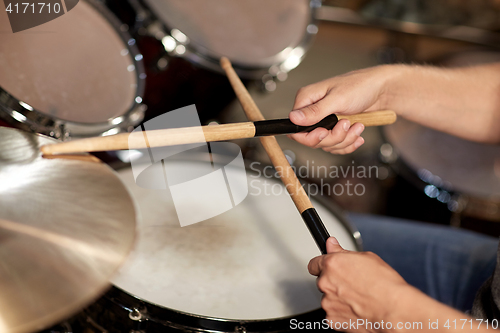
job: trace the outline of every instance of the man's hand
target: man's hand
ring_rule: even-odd
[[[310,274],[318,276],[317,283],[318,287],[324,294],[321,304],[327,315],[327,319],[336,322],[347,322],[360,319],[378,322],[391,320],[397,311],[398,299],[408,296],[413,288],[408,285],[402,277],[378,256],[370,252],[353,252],[342,249],[335,238],[331,237],[327,242],[327,255],[316,257],[311,260],[308,267]],[[363,329],[358,331],[347,330],[349,332],[369,332]]]
[[[289,116],[290,120],[297,125],[313,125],[325,117],[333,113],[340,114],[353,114],[384,109],[384,98],[386,90],[386,81],[400,70],[398,66],[381,66],[352,72],[301,88],[297,93],[293,110]],[[320,148],[328,152],[339,154],[351,153],[364,143],[364,139],[360,136],[364,129],[363,125],[359,123],[353,125],[347,120],[342,120],[330,131],[323,128],[319,128],[309,133],[302,133],[290,135],[291,138],[309,147]]]
[[[466,67],[450,68],[427,66],[401,65],[384,65],[355,71],[304,87],[298,91],[293,109],[289,116],[290,120],[297,125],[312,125],[331,114],[352,114],[387,109],[395,111],[399,116],[427,127],[476,142],[500,144],[500,108],[498,104],[498,92],[500,88],[500,63]],[[346,120],[342,120],[330,131],[320,127],[309,133],[297,133],[289,137],[307,146],[317,148],[336,154],[350,154],[365,142],[360,135],[364,128],[362,124],[351,124]]]

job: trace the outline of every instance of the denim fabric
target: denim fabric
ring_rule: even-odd
[[[498,245],[498,239],[488,236],[455,228],[380,216],[351,213],[347,216],[357,227],[361,234],[365,251],[373,251],[400,273],[407,282],[439,301],[462,311],[467,311],[471,309],[474,298],[481,285],[492,275],[495,268]]]

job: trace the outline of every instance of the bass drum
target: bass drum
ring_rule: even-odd
[[[315,243],[281,182],[265,177],[259,172],[247,173],[249,194],[238,206],[220,215],[192,226],[180,227],[169,191],[145,189],[137,186],[131,168],[118,171],[120,177],[134,198],[141,216],[136,247],[128,261],[112,281],[115,286],[98,302],[86,310],[80,321],[89,331],[100,332],[163,332],[167,330],[218,332],[289,331],[291,319],[321,321],[325,315],[320,308],[321,295],[316,286],[316,279],[307,272],[307,265],[310,259],[320,254]],[[336,236],[342,246],[350,250],[361,250],[360,234],[354,229],[331,203],[324,205],[313,199],[315,206],[330,234]],[[171,161],[164,164],[177,163],[184,169],[194,168],[202,161]],[[176,201],[176,205],[191,204]]]
[[[114,134],[131,129],[142,120],[145,106],[141,104],[145,79],[141,55],[135,46],[135,40],[121,29],[121,25],[111,12],[94,0],[82,0],[73,9],[55,20],[19,33],[1,33],[0,38],[0,109],[0,117],[12,126],[62,139],[110,134]],[[10,31],[6,12],[0,14],[0,31]]]
[[[383,127],[383,135],[386,142],[381,148],[381,155],[383,160],[390,163],[394,170],[417,189],[426,202],[420,205],[413,201],[414,206],[418,206],[418,210],[422,211],[422,205],[433,211],[437,217],[444,218],[448,217],[451,225],[460,226],[498,236],[500,232],[499,224],[490,222],[500,222],[500,146],[482,144],[461,139],[405,120],[400,118],[395,124]],[[441,65],[449,67],[467,66],[483,63],[500,61],[500,52],[464,52],[440,61]],[[409,196],[400,196],[408,201]]]

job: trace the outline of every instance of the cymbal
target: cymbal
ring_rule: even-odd
[[[50,138],[13,129],[0,127],[0,332],[29,332],[43,329],[72,315],[101,295],[109,285],[110,278],[121,265],[132,248],[135,238],[136,213],[133,202],[124,186],[109,167],[88,155],[48,159],[41,156],[39,149],[41,145],[53,142]]]

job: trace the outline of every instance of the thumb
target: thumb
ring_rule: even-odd
[[[316,124],[324,118],[332,113],[329,109],[326,99],[322,99],[314,103],[297,110],[293,110],[289,115],[289,119],[294,123],[298,125],[305,126]]]
[[[335,237],[329,237],[326,243],[327,253],[333,253],[344,252],[348,252],[348,251],[343,249]]]

